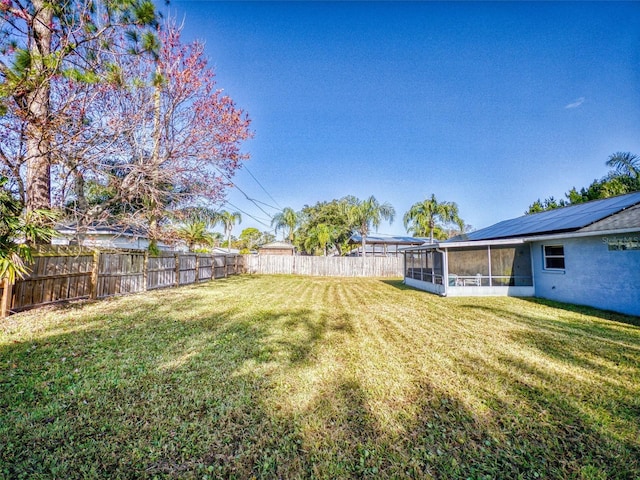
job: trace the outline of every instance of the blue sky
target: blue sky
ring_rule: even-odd
[[[582,187],[607,173],[605,162],[614,151],[640,152],[640,2],[591,2],[227,2],[171,0],[168,13],[184,22],[184,39],[202,39],[221,88],[249,113],[256,137],[244,145],[251,157],[247,171],[238,172],[235,182],[249,197],[273,206],[299,208],[351,194],[363,199],[371,195],[396,207],[396,221],[381,226],[380,233],[405,234],[402,217],[412,204],[435,194],[438,199],[457,202],[462,219],[478,229],[522,214],[536,198],[560,197],[573,186]],[[270,218],[238,190],[229,191],[227,209],[243,211],[243,221],[234,233],[251,226],[267,231]],[[274,208],[258,203],[269,214],[277,212]]]

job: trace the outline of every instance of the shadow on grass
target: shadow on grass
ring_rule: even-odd
[[[459,305],[469,312],[471,318],[480,316],[512,322],[502,330],[517,354],[502,353],[496,356],[464,356],[463,363],[473,369],[475,377],[489,379],[506,391],[507,396],[520,404],[521,416],[532,416],[536,421],[525,427],[523,440],[532,442],[531,447],[557,462],[560,458],[567,465],[549,463],[555,470],[552,476],[564,477],[569,473],[576,476],[586,464],[587,471],[599,473],[593,478],[634,478],[640,473],[640,406],[638,402],[638,385],[631,379],[640,377],[640,343],[634,342],[634,338],[640,340],[640,330],[626,323],[618,323],[624,316],[615,314],[612,318],[595,309],[570,307],[560,311],[591,315],[593,320],[562,313],[556,317],[557,302],[535,301],[537,305],[552,308],[541,310],[539,315],[524,314],[519,311],[473,304]],[[508,405],[493,396],[490,401],[495,412],[513,412],[513,405]],[[521,424],[526,424],[517,416],[499,414]],[[517,437],[510,440],[515,446],[519,441]],[[602,319],[616,321],[603,323]]]
[[[407,286],[402,279],[396,279],[394,280],[381,280],[381,283],[383,283],[390,286],[402,291],[409,290],[416,290],[415,288]]]
[[[331,307],[321,311],[287,307],[265,309],[241,303],[225,304],[224,296],[199,287],[172,291],[171,302],[159,302],[163,294],[140,296],[135,305],[116,300],[104,302],[88,322],[73,318],[38,337],[0,347],[0,434],[6,441],[0,443],[0,474],[10,478],[405,478],[599,478],[633,478],[640,472],[638,442],[616,438],[612,429],[581,409],[578,395],[566,397],[553,375],[518,357],[505,355],[490,359],[468,355],[455,359],[464,381],[501,386],[508,394],[503,398],[488,390],[481,399],[487,408],[482,412],[468,405],[455,385],[438,383],[410,364],[403,365],[412,394],[400,404],[399,428],[387,428],[376,405],[381,399],[367,376],[377,372],[362,371],[357,345],[364,339],[354,313]],[[543,344],[560,328],[548,319],[466,305],[469,315],[497,314],[529,328],[512,334],[511,340],[524,346]],[[322,354],[329,350],[338,367],[319,372],[315,370]],[[391,336],[384,339],[410,349],[416,338]],[[627,405],[630,387],[612,400]],[[219,288],[248,288],[249,284],[239,281]],[[614,345],[607,346],[602,353],[606,359],[613,359]],[[295,387],[306,401],[289,401]],[[560,356],[559,345],[543,355]],[[599,336],[617,342],[617,335],[604,333]],[[404,358],[387,358],[383,361],[402,363]],[[577,363],[581,346],[572,347]],[[295,407],[293,411],[283,408],[287,401]],[[619,416],[614,421],[629,421],[629,417]]]
[[[577,313],[601,319],[635,326],[640,326],[640,317],[637,316],[627,315],[611,311],[602,310],[592,307],[565,303],[539,298],[522,298],[522,300],[538,305],[542,305],[561,310],[574,313]]]
[[[220,302],[212,314],[203,315],[211,303],[210,292],[197,288],[172,292],[171,302],[159,302],[156,295],[140,296],[133,305],[129,296],[127,307],[118,299],[103,302],[88,321],[71,320],[30,340],[0,346],[1,434],[7,441],[0,442],[0,477],[149,478],[158,475],[171,478],[200,477],[245,478],[272,473],[282,446],[292,460],[299,456],[300,440],[294,424],[275,422],[262,407],[272,369],[284,369],[308,363],[326,335],[350,335],[353,331],[348,314],[317,314],[305,309],[253,310],[248,312],[237,306],[226,307]],[[278,453],[269,457],[270,448]]]

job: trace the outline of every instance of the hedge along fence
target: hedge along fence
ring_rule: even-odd
[[[164,252],[157,256],[151,256],[145,251],[130,250],[104,251],[75,247],[44,247],[34,253],[34,260],[30,267],[30,274],[11,285],[5,280],[1,288],[0,319],[11,313],[46,304],[77,299],[97,299],[115,295],[135,293],[160,288],[167,288],[202,282],[243,272],[243,256],[233,254],[221,255]]]

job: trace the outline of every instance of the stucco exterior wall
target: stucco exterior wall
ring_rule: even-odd
[[[634,247],[640,243],[640,231],[635,233],[613,236],[596,235],[587,237],[532,242],[532,256],[535,290],[535,296],[564,302],[591,306],[602,309],[640,316],[640,250]],[[544,245],[564,245],[565,268],[561,270],[545,270],[543,249]],[[631,239],[629,245],[633,248],[624,250],[609,249],[609,242]]]

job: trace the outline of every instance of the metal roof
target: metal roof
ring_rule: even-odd
[[[513,219],[503,221],[483,229],[453,238],[447,241],[473,241],[536,235],[538,234],[557,233],[573,231],[583,228],[640,203],[640,192],[635,192],[630,194],[593,201],[533,214],[526,215]]]
[[[368,244],[376,244],[399,245],[416,245],[424,243],[427,239],[407,236],[394,236],[372,235],[367,235],[366,240]],[[349,238],[349,243],[357,244],[361,244],[363,238],[358,234],[354,234]]]

